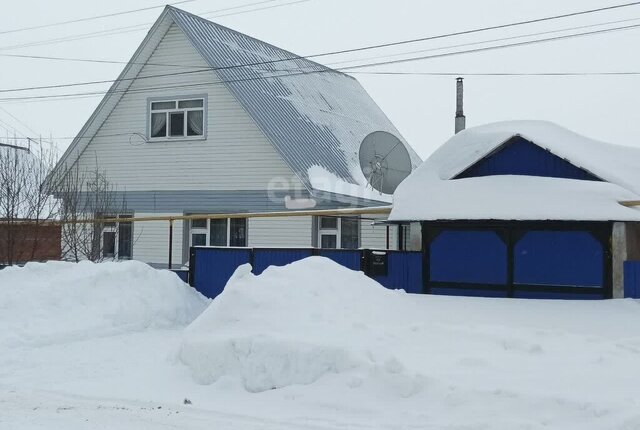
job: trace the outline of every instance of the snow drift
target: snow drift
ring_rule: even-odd
[[[152,328],[165,328],[188,325],[207,305],[209,301],[182,282],[174,273],[155,269],[143,263],[132,261],[115,263],[111,262],[97,264],[85,261],[78,263],[58,262],[30,263],[22,267],[10,267],[0,271],[0,326],[5,327],[0,332],[0,346],[28,344],[38,345],[77,340]]]
[[[389,310],[406,294],[402,291],[389,291],[362,273],[347,269],[323,257],[313,257],[282,267],[271,266],[259,276],[252,275],[249,264],[239,267],[223,291],[205,312],[187,328],[180,359],[190,368],[195,379],[202,384],[211,384],[223,376],[239,378],[245,389],[253,393],[298,384],[310,384],[327,374],[340,373],[356,369],[385,373],[400,373],[404,368],[387,347],[377,341],[374,333],[384,333],[384,325],[389,326],[392,318]]]

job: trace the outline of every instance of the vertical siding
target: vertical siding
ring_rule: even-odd
[[[101,170],[106,170],[108,177],[123,190],[132,191],[161,190],[265,190],[273,179],[282,178],[294,189],[303,186],[241,105],[220,81],[215,71],[207,70],[198,73],[174,74],[185,71],[193,71],[195,67],[209,68],[178,27],[172,25],[140,73],[127,92],[118,103],[79,159],[80,167],[94,169],[97,160]],[[148,98],[204,95],[208,95],[207,136],[205,140],[144,142],[136,133],[146,135]],[[173,74],[169,77],[156,75]]]
[[[307,217],[292,217],[270,218],[254,218],[248,220],[248,246],[253,247],[312,247],[312,216]]]
[[[168,264],[169,221],[145,221],[143,222],[135,222],[133,230],[134,239],[133,250],[133,259],[140,260],[154,265],[165,266]],[[173,224],[173,265],[184,264],[182,251],[183,241],[183,222],[176,220]],[[183,215],[181,214],[160,214],[136,213],[135,217]]]
[[[372,221],[369,219],[363,219],[361,222],[361,248],[373,248],[382,249],[386,248],[386,225],[372,225]],[[398,243],[397,226],[391,225],[389,228],[389,249],[398,249]],[[372,216],[368,216],[368,218],[373,218]],[[385,218],[380,217],[381,220]]]

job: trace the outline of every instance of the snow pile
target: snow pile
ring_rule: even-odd
[[[507,121],[467,129],[451,138],[399,185],[393,197],[393,209],[388,219],[394,221],[471,219],[542,220],[640,221],[640,210],[619,205],[620,201],[640,199],[640,149],[603,143],[579,135],[550,122],[540,121]],[[497,149],[514,136],[520,136],[603,179],[604,182],[530,176],[502,175],[456,179],[452,178]]]
[[[271,266],[259,276],[251,274],[249,264],[239,267],[223,292],[202,315],[187,328],[180,359],[190,368],[195,379],[201,384],[210,384],[225,376],[239,378],[246,390],[257,392],[299,384],[310,384],[327,374],[333,374],[362,369],[383,374],[403,372],[403,367],[384,343],[380,343],[377,335],[385,331],[397,316],[389,312],[406,294],[402,291],[389,291],[360,272],[351,271],[323,257],[313,257],[282,267]]]
[[[173,272],[157,270],[143,263],[132,261],[117,263],[110,262],[97,264],[85,261],[78,263],[58,262],[30,263],[22,267],[9,267],[0,272],[0,346],[50,344],[142,330],[149,328],[165,328],[188,325],[209,303],[205,298],[185,284]]]

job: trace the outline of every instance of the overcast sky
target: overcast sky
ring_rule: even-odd
[[[307,0],[294,4],[227,16],[206,15],[209,19],[301,55],[307,55],[495,25],[622,3],[626,0],[539,0],[535,1],[463,0],[452,1],[404,0]],[[123,65],[83,63],[6,57],[2,54],[26,54],[128,61],[162,8],[114,17],[27,31],[3,33],[8,30],[158,5],[160,1],[22,0],[18,2],[3,2],[4,25],[0,33],[0,88],[5,89],[117,78]],[[640,76],[585,76],[577,77],[467,76],[465,80],[465,110],[468,126],[509,119],[543,119],[552,121],[585,135],[612,143],[639,146],[640,122],[638,99]],[[360,70],[377,71],[476,73],[492,72],[640,72],[640,28],[599,35],[508,49],[412,62]],[[371,74],[354,74],[420,155],[425,158],[453,133],[455,105],[455,77]],[[92,112],[101,97],[88,97],[79,99],[0,102],[0,134],[6,135],[4,128],[17,128],[22,134],[61,137],[74,136]],[[366,62],[386,60],[388,55],[621,20],[638,19],[609,26],[640,24],[640,5],[586,16],[465,36],[317,59],[320,63],[340,67],[348,60],[380,57]],[[177,6],[197,14],[252,3],[258,0],[196,0]],[[128,26],[146,24],[142,30],[29,47],[14,46]],[[66,88],[55,91],[10,92],[1,94],[0,98],[105,90],[108,86],[96,85]],[[225,14],[287,3],[295,0],[278,0],[270,3],[218,13]],[[427,55],[469,48],[464,47],[406,55]],[[70,140],[56,140],[63,150]],[[528,39],[514,39],[505,43]]]

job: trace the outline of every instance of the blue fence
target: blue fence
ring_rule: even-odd
[[[640,261],[624,261],[624,297],[631,298],[640,299]]]
[[[282,266],[315,255],[324,256],[352,270],[360,270],[386,287],[392,289],[403,289],[410,293],[421,293],[423,288],[422,275],[422,256],[421,252],[403,251],[337,250],[305,248],[235,248],[195,247],[190,250],[190,262],[189,283],[205,296],[213,298],[220,294],[237,267],[246,263],[252,264],[254,274],[261,274],[269,265]],[[372,263],[374,255],[377,265]]]

